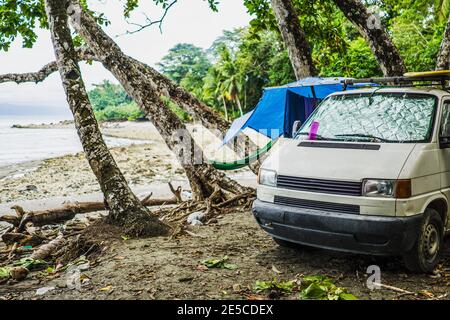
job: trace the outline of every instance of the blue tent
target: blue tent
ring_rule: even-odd
[[[224,139],[222,144],[226,144],[239,134],[244,129],[248,127],[253,129],[273,139],[283,135],[290,138],[293,124],[295,120],[305,121],[320,101],[332,93],[344,90],[344,86],[342,82],[345,78],[316,78],[310,77],[283,86],[266,88],[264,89],[262,97],[254,110],[237,119],[233,122]],[[356,88],[354,85],[346,87],[348,90]]]

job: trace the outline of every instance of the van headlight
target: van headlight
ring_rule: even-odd
[[[407,198],[411,197],[411,180],[398,180],[376,179],[367,179],[363,181],[362,191],[362,195],[368,197],[376,197],[399,198]]]
[[[258,177],[258,182],[259,184],[269,186],[276,187],[277,183],[277,175],[276,171],[272,170],[264,169],[260,169]]]

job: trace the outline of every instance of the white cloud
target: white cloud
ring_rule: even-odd
[[[191,43],[207,49],[217,37],[221,35],[223,30],[228,30],[247,25],[250,19],[241,0],[221,0],[219,8],[219,13],[215,13],[210,10],[206,1],[198,0],[181,0],[171,9],[164,22],[162,35],[156,25],[138,33],[130,35],[122,35],[128,30],[133,30],[133,26],[129,25],[123,20],[121,3],[116,0],[106,1],[92,1],[93,7],[105,13],[112,23],[106,30],[109,35],[113,36],[125,53],[149,64],[153,65],[159,61],[171,47],[180,42]],[[62,107],[67,107],[59,76],[54,74],[41,84],[0,84],[0,105],[44,105]],[[22,49],[20,41],[16,41],[8,52],[0,52],[0,73],[36,71],[46,64],[54,59],[49,32],[45,30],[38,30],[39,38],[33,49]],[[105,79],[114,79],[98,62],[91,65],[82,64],[83,77],[88,87]],[[143,1],[143,5],[133,14],[132,21],[144,22],[142,11],[154,19],[160,18],[161,8],[155,6],[149,1]]]

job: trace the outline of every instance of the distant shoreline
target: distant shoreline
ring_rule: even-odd
[[[63,120],[56,123],[46,123],[36,124],[32,123],[24,125],[20,124],[15,124],[11,125],[11,128],[20,129],[70,129],[74,128],[74,124],[73,120]]]
[[[135,140],[154,140],[155,136],[159,136],[159,134],[153,126],[150,121],[138,121],[116,120],[109,121],[98,122],[103,135],[107,137]],[[71,129],[75,130],[74,120],[63,120],[55,123],[44,123],[38,124],[34,123],[26,124],[15,124],[11,125],[11,128],[18,129]]]

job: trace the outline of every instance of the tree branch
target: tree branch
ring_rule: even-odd
[[[406,72],[406,68],[398,50],[392,41],[384,26],[382,26],[380,18],[375,14],[369,11],[361,0],[333,0],[337,6],[349,20],[353,23],[369,45],[382,71],[385,76],[401,76]]]
[[[158,20],[153,20],[150,18],[144,13],[143,13],[145,17],[146,23],[144,24],[135,23],[127,21],[126,22],[130,25],[137,27],[138,28],[132,31],[128,31],[124,34],[132,34],[137,33],[156,24],[158,24],[161,34],[162,32],[162,24],[167,15],[169,10],[179,1],[177,0],[173,0],[170,4],[166,6],[162,15]]]
[[[54,61],[49,63],[42,67],[39,71],[35,72],[23,73],[12,73],[0,75],[0,83],[13,82],[18,84],[22,83],[31,82],[38,83],[43,81],[53,73],[58,71],[58,67],[56,61]],[[97,60],[93,54],[87,47],[77,48],[76,54],[77,52],[78,61],[82,61]]]
[[[313,63],[310,46],[306,38],[306,36],[300,24],[297,13],[291,0],[271,0],[272,7],[275,15],[282,38],[287,48],[289,57],[297,80],[307,77],[315,75],[316,73]]]
[[[440,49],[437,57],[436,70],[444,70],[449,68],[450,56],[450,14],[448,20],[448,21],[440,47]]]

